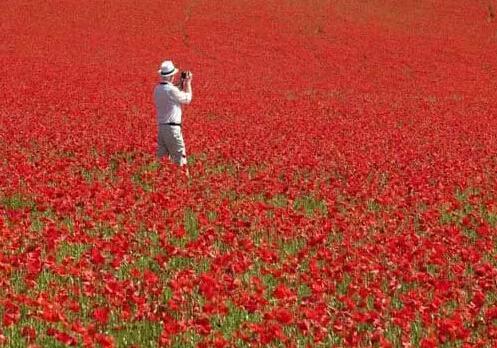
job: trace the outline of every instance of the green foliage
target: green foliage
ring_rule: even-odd
[[[22,270],[16,270],[12,272],[10,279],[10,284],[12,288],[15,292],[19,294],[25,292],[26,288],[25,279],[24,280],[25,274]],[[0,294],[1,296],[1,291]]]
[[[230,189],[226,189],[228,190],[223,191],[220,198],[227,199],[232,202],[237,200],[238,197],[238,193],[234,190]]]
[[[138,269],[138,270],[142,272],[148,269],[150,270],[154,270],[159,271],[160,269],[159,265],[157,263],[154,259],[153,257],[146,255],[139,255],[135,260],[132,265]]]
[[[209,175],[214,175],[225,174],[229,176],[235,176],[236,172],[236,168],[234,164],[230,163],[222,163],[224,164],[220,164],[206,168],[206,174]]]
[[[282,194],[276,194],[269,200],[269,204],[270,204],[276,207],[281,208],[286,207],[288,204],[288,199],[286,195]]]
[[[189,268],[191,267],[194,261],[192,258],[177,256],[173,256],[167,263],[167,269],[174,271]]]
[[[207,218],[209,221],[210,222],[214,222],[217,218],[217,213],[214,211],[209,210],[207,213]]]
[[[196,154],[192,154],[188,155],[187,161],[189,166],[194,167],[197,163],[201,163],[206,161],[208,157],[207,158],[207,154],[203,153],[194,153]]]
[[[281,240],[279,249],[280,251],[280,256],[284,257],[288,256],[292,256],[299,252],[306,244],[306,243],[305,239],[301,238],[293,238],[295,239]]]
[[[418,319],[415,320],[411,322],[411,342],[414,347],[419,347],[421,341],[424,336],[424,330],[422,320]]]
[[[294,205],[294,210],[303,210],[307,216],[311,217],[315,214],[327,215],[328,211],[326,205],[324,201],[318,199],[311,195],[306,195],[299,197],[295,200]]]
[[[126,323],[119,328],[119,330],[115,329],[111,331],[112,334],[115,338],[118,347],[128,347],[134,345],[141,347],[153,347],[157,346],[159,337],[162,330],[160,323],[147,321],[137,321],[139,322]]]
[[[27,209],[34,210],[36,207],[36,203],[27,197],[19,193],[15,193],[15,194],[8,196],[0,196],[0,205],[1,205],[7,209],[10,209],[15,210],[29,208]]]
[[[381,211],[381,204],[375,200],[373,199],[369,199],[367,202],[367,209],[369,212],[373,212],[375,213]]]
[[[231,339],[234,333],[240,328],[242,324],[249,322],[253,323],[260,322],[262,319],[259,313],[250,313],[244,309],[236,306],[231,303],[227,304],[228,309],[228,313],[225,315],[215,315],[211,318],[211,322],[212,328],[221,332],[226,339]]]
[[[385,333],[385,338],[395,347],[401,347],[402,342],[401,339],[402,333],[402,329],[398,326],[393,324],[389,324],[386,328]]]
[[[199,234],[199,225],[196,213],[190,208],[186,208],[184,214],[184,227],[186,231],[187,235],[190,240],[193,240],[197,238]]]
[[[344,272],[343,277],[341,282],[337,284],[337,293],[341,295],[343,295],[347,294],[348,290],[348,288],[352,280],[351,276],[347,273],[345,273]]]
[[[73,261],[78,261],[83,254],[88,250],[89,246],[85,244],[76,243],[72,244],[63,240],[58,246],[56,254],[56,259],[57,263],[61,263],[66,257],[70,257]]]
[[[301,284],[298,286],[297,295],[300,301],[301,300],[311,295],[312,294],[312,290],[310,288],[307,284]]]
[[[392,299],[392,308],[396,310],[399,310],[403,308],[404,306],[402,302],[399,297],[395,296]]]
[[[201,339],[201,336],[192,330],[189,330],[184,333],[176,336],[173,340],[171,346],[171,348],[196,348]]]

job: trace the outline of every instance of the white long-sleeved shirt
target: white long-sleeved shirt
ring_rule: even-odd
[[[157,84],[154,90],[154,101],[156,106],[157,118],[157,124],[176,123],[181,123],[182,119],[182,112],[181,105],[190,103],[192,99],[192,94],[180,90],[175,86],[168,82],[162,82]]]

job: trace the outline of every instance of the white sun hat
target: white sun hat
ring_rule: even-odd
[[[158,69],[158,74],[163,77],[170,76],[176,74],[178,71],[178,69],[176,69],[172,61],[168,60],[164,61],[163,61],[161,65],[159,71]]]

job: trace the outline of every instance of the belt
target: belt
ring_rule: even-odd
[[[181,127],[182,124],[180,123],[168,122],[170,123],[161,123],[161,125],[164,125],[177,126]]]

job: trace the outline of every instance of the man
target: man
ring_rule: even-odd
[[[186,165],[186,151],[184,141],[181,130],[182,118],[182,104],[189,104],[192,99],[192,88],[191,86],[192,76],[191,72],[183,72],[179,87],[174,85],[175,76],[178,72],[171,60],[167,60],[162,63],[158,72],[160,76],[160,82],[156,86],[154,90],[154,100],[157,114],[158,132],[158,141],[157,156],[159,160],[167,155],[173,162],[181,166]]]

